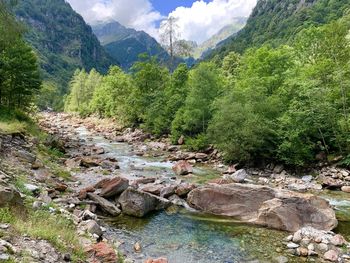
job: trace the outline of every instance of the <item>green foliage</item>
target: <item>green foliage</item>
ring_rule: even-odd
[[[172,132],[173,140],[177,140],[181,135],[190,136],[195,136],[198,134],[206,132],[209,122],[212,116],[212,104],[214,100],[223,89],[223,83],[221,73],[215,66],[213,63],[204,62],[200,64],[191,71],[188,82],[189,91],[183,107],[178,111],[172,124]]]
[[[63,104],[60,92],[58,85],[54,82],[50,81],[44,81],[42,85],[42,87],[36,99],[36,105],[40,108],[38,109],[44,110],[50,108],[54,109],[55,110],[60,110],[63,106]]]
[[[191,151],[200,151],[204,150],[208,147],[209,143],[209,141],[208,137],[206,133],[200,133],[202,134],[198,134],[196,137],[192,138],[187,138],[186,143],[186,148]]]

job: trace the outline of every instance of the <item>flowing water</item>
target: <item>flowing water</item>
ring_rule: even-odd
[[[120,246],[121,250],[130,255],[138,262],[143,262],[147,258],[167,257],[171,263],[213,263],[246,262],[258,259],[267,262],[273,262],[275,257],[279,256],[284,247],[280,241],[289,234],[284,232],[266,229],[240,223],[228,218],[211,216],[182,209],[173,209],[156,213],[142,219],[125,216],[120,216],[114,219],[106,219],[106,223],[110,226],[108,230],[108,235],[124,242]],[[152,158],[141,157],[134,154],[130,145],[123,143],[112,143],[100,136],[91,136],[84,127],[77,129],[80,138],[85,140],[93,145],[101,146],[108,152],[106,155],[117,159],[120,166],[119,174],[131,178],[142,176],[160,176],[168,180],[176,180],[171,169],[173,163],[162,160],[162,157]],[[337,231],[344,235],[350,240],[350,198],[344,194],[326,192],[322,194],[336,207],[340,223]],[[194,177],[186,180],[202,182],[219,176],[218,172],[206,166],[199,166],[194,169]],[[134,242],[139,242],[142,247],[142,253],[135,253],[133,249]],[[290,263],[297,259],[290,258]]]

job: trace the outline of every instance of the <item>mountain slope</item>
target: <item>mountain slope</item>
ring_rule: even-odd
[[[236,33],[243,28],[246,23],[247,19],[247,18],[243,17],[241,18],[235,18],[234,21],[230,24],[224,27],[212,37],[196,47],[194,53],[194,57],[197,59],[209,52],[216,47],[217,44],[223,41]]]
[[[250,17],[247,22],[246,26],[235,36],[234,36],[211,54],[211,58],[215,55],[223,56],[229,52],[234,51],[242,53],[246,49],[250,47],[260,46],[266,43],[276,46],[281,44],[288,43],[299,32],[304,28],[314,25],[321,25],[329,22],[341,17],[350,6],[350,0],[259,0]]]
[[[44,78],[51,79],[61,84],[64,89],[75,69],[79,67],[88,70],[95,67],[98,71],[105,72],[111,64],[114,64],[113,59],[109,56],[101,45],[89,26],[85,22],[82,17],[73,10],[70,5],[63,0],[24,0],[19,2],[14,11],[17,17],[27,26],[28,30],[26,38],[38,54],[43,72]]]
[[[138,59],[139,54],[146,53],[152,56],[157,56],[160,60],[165,61],[169,59],[169,55],[167,53],[156,40],[143,31],[137,31],[133,29],[126,28],[116,21],[106,23],[93,26],[93,30],[96,35],[104,46],[107,51],[111,57],[120,62],[120,65],[125,69],[129,69]]]

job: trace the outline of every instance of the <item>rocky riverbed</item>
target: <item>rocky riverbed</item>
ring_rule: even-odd
[[[180,145],[171,145],[167,138],[157,139],[139,130],[121,130],[111,122],[91,118],[81,119],[64,114],[44,113],[40,119],[40,125],[50,136],[45,140],[48,146],[65,153],[56,164],[66,172],[54,175],[44,162],[32,153],[31,149],[36,142],[21,139],[17,142],[10,139],[9,145],[17,144],[18,148],[12,150],[8,158],[16,162],[22,160],[25,169],[31,170],[32,180],[25,186],[40,198],[33,203],[33,207],[49,206],[54,202],[58,207],[52,209],[52,213],[60,212],[74,221],[91,257],[88,261],[117,262],[117,250],[123,255],[125,262],[169,262],[173,263],[212,262],[302,262],[306,261],[321,262],[326,261],[345,262],[349,260],[349,246],[345,239],[350,238],[350,223],[349,172],[345,169],[327,166],[299,175],[286,171],[283,166],[270,164],[262,169],[239,169],[235,166],[225,166],[220,160],[220,153],[210,147],[205,151],[198,153],[184,151]],[[64,260],[65,256],[58,253],[58,258]],[[83,238],[87,233],[90,239]]]

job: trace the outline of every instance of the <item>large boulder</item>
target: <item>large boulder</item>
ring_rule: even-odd
[[[193,172],[193,169],[191,165],[186,161],[182,160],[182,161],[177,162],[172,168],[176,175],[186,175]]]
[[[100,196],[107,198],[109,198],[120,194],[128,188],[129,184],[129,180],[121,177],[115,177],[115,178],[108,180],[110,181],[105,181],[102,185]]]
[[[331,230],[337,226],[337,221],[335,213],[327,201],[319,197],[309,194],[302,194],[284,190],[279,190],[263,186],[254,185],[232,184],[226,185],[210,185],[195,189],[189,193],[187,201],[194,208],[208,213],[233,217],[246,222],[286,231],[296,231],[302,227],[309,226],[322,230]]]
[[[249,176],[245,169],[240,169],[232,174],[228,174],[224,175],[224,179],[229,181],[233,183],[243,183],[248,176]]]
[[[122,193],[119,199],[119,203],[121,204],[122,210],[123,213],[129,215],[137,217],[142,217],[150,212],[159,210],[164,209],[170,206],[171,204],[169,200],[148,193],[137,190],[133,188],[129,187],[127,190]]]

